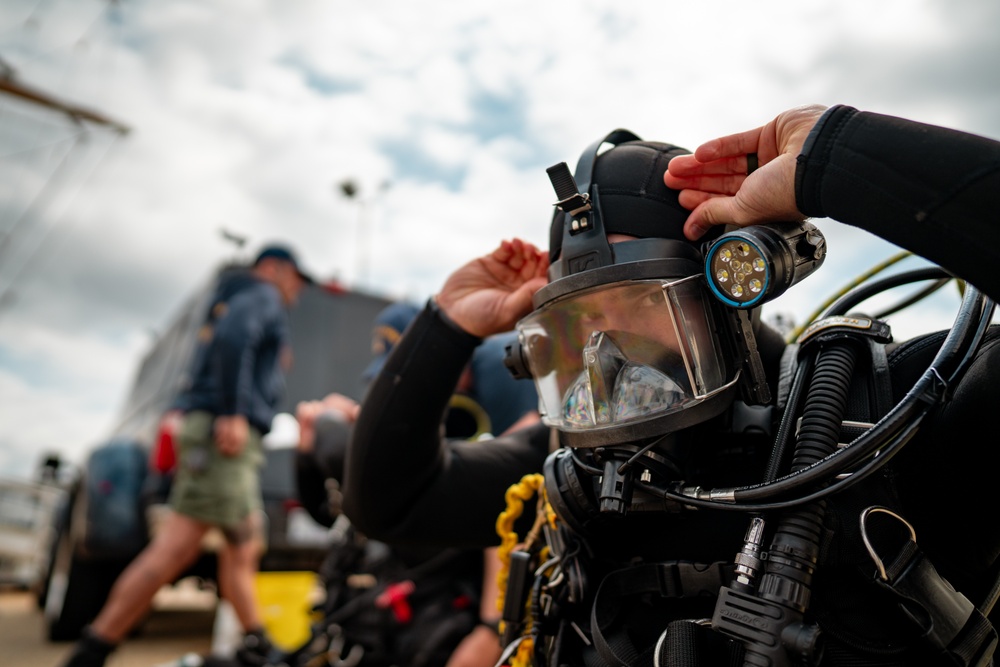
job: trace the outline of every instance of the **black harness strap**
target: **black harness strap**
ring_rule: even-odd
[[[921,638],[930,650],[938,653],[944,663],[962,667],[984,667],[990,663],[998,642],[997,632],[983,614],[963,595],[941,576],[917,545],[912,527],[900,516],[884,508],[872,507],[863,514],[861,520],[863,534],[868,545],[865,529],[866,518],[874,511],[894,517],[910,530],[910,539],[903,542],[891,562],[885,565],[869,543],[869,552],[877,567],[876,583],[894,596],[902,612],[918,628]]]
[[[692,621],[681,620],[671,622],[657,644],[653,667],[699,667],[707,665],[714,667],[743,667],[745,654],[742,644],[714,631],[708,626]]]
[[[638,665],[652,665],[653,653],[648,649],[641,654],[623,630],[609,632],[623,605],[628,603],[628,598],[636,595],[649,593],[656,594],[663,598],[690,598],[702,596],[716,596],[720,588],[730,582],[733,574],[732,565],[724,562],[698,563],[682,561],[669,561],[633,566],[614,571],[605,576],[596,593],[591,613],[591,632],[595,648],[605,663],[614,667],[634,667]]]

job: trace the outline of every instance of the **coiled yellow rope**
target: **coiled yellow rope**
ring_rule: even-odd
[[[499,591],[497,600],[498,612],[503,610],[504,601],[509,573],[511,553],[520,541],[514,529],[514,523],[523,514],[524,502],[530,500],[543,485],[544,479],[541,474],[532,474],[523,476],[520,482],[509,487],[505,494],[506,508],[498,517],[496,524],[496,531],[501,540],[498,550],[498,556],[501,566],[497,576],[497,584]]]
[[[523,513],[525,502],[529,500],[537,493],[539,494],[539,506],[535,523],[520,548],[533,551],[538,541],[542,526],[547,523],[555,528],[555,514],[546,500],[544,490],[544,477],[538,473],[523,476],[520,482],[509,487],[505,495],[506,509],[497,517],[496,530],[502,541],[497,551],[501,566],[497,576],[497,585],[499,590],[497,598],[497,609],[502,613],[509,576],[511,555],[520,542],[514,528],[514,523]],[[511,667],[529,667],[533,650],[533,639],[529,636],[524,636],[514,656],[510,658]],[[529,629],[532,622],[529,614],[527,621]],[[501,632],[504,624],[501,620]],[[546,549],[541,549],[542,555]]]

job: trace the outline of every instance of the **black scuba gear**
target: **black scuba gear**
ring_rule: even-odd
[[[982,418],[996,408],[1000,346],[992,330],[970,359],[962,382],[946,388],[931,377],[924,385],[944,390],[948,401],[927,414],[916,432],[898,431],[899,439],[910,438],[888,464],[828,500],[808,615],[824,630],[825,648],[821,664],[926,664],[930,654],[919,643],[919,629],[902,622],[893,597],[873,582],[875,569],[859,537],[858,518],[871,504],[894,506],[914,526],[921,548],[944,579],[974,603],[987,600],[998,569],[1000,529],[967,508],[994,508],[994,471],[980,462]],[[1000,242],[1000,228],[991,222],[1000,198],[999,144],[975,136],[952,142],[947,131],[870,114],[857,114],[821,128],[814,144],[824,149],[800,161],[800,174],[805,174],[799,205],[804,211],[829,213],[917,251],[951,269],[962,268],[988,295],[1000,297],[1000,282],[991,270]],[[494,440],[488,454],[458,453],[419,424],[379,423],[388,404],[418,416],[444,398],[434,385],[454,380],[430,375],[433,369],[446,376],[463,363],[463,341],[448,350],[445,325],[427,313],[421,338],[414,338],[366,404],[350,461],[359,485],[348,491],[379,531],[447,544],[457,535],[493,542],[483,529],[496,517],[497,503],[474,492],[476,485],[510,486],[528,472],[541,471],[545,448],[530,450],[528,432]],[[561,611],[558,627],[540,623],[539,639],[558,637],[557,643],[538,642],[536,658],[548,657],[561,664],[582,664],[584,640],[572,644],[578,628],[590,640],[590,603],[602,577],[628,562],[731,562],[741,548],[748,521],[737,512],[715,512],[710,508],[680,512],[636,512],[611,521],[587,516],[587,542],[568,534],[563,570],[567,577],[590,583],[587,597],[578,585],[572,610],[567,599],[538,589],[533,608]],[[943,338],[930,336],[887,350],[894,404],[925,373]],[[735,427],[713,438],[712,428],[730,422],[725,414],[676,435],[680,446],[686,437],[707,437],[712,454],[744,454]],[[756,465],[732,466],[728,487],[778,477],[788,466],[767,470],[767,462],[747,456]],[[704,626],[691,633],[689,620],[670,623],[671,604],[656,600],[669,636],[704,634]],[[698,598],[680,603],[685,620],[708,617]],[[410,507],[436,497],[438,512],[415,512]],[[641,595],[623,611],[650,609]],[[463,488],[468,494],[453,500],[442,491]],[[648,625],[635,625],[641,640],[649,639]],[[531,430],[535,443],[546,442],[541,428]],[[765,362],[773,390],[779,375]],[[760,510],[781,510],[781,497]],[[376,488],[393,488],[394,499],[375,492]],[[666,510],[682,504],[683,499],[658,504]],[[858,393],[853,385],[847,394],[850,408]],[[616,621],[626,631],[635,615]],[[366,490],[378,505],[364,507]],[[641,655],[654,653],[643,643]],[[785,428],[789,442],[795,429]],[[718,480],[699,477],[715,486]]]

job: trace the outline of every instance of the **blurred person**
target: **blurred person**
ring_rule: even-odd
[[[487,448],[494,432],[513,430],[538,422],[537,396],[531,383],[516,382],[503,365],[504,351],[512,339],[512,332],[493,336],[479,348],[457,381],[439,428],[443,437],[477,443]],[[493,667],[500,656],[496,579],[499,563],[495,547],[482,550],[464,550],[448,561],[443,576],[458,584],[457,591],[467,587],[479,608],[471,611],[472,623],[450,637],[442,635],[444,620],[438,620],[439,628],[422,632],[410,655],[393,654],[393,659],[406,666],[443,665],[450,667]],[[300,495],[304,496],[304,503],[318,521],[331,526],[340,514],[340,489],[343,482],[344,460],[349,429],[358,416],[359,404],[343,394],[332,393],[320,400],[301,402],[295,411],[300,424],[299,454],[297,462]],[[419,308],[406,302],[389,304],[377,317],[373,325],[372,347],[373,359],[363,373],[365,381],[373,379]],[[388,542],[394,557],[418,569],[440,557],[440,549],[415,548],[413,544]],[[360,632],[348,621],[343,623],[347,642],[356,641]],[[428,653],[428,647],[433,641],[449,648],[450,654]],[[360,658],[362,665],[377,665],[382,653]],[[422,609],[414,607],[414,624],[420,619]],[[415,592],[419,592],[425,584],[417,580]],[[333,554],[337,560],[346,560],[342,554]],[[409,630],[404,623],[399,631]],[[391,638],[385,643],[397,645]]]
[[[793,111],[761,129],[708,143],[695,153],[618,129],[587,148],[572,174],[560,164],[548,171],[558,199],[547,252],[516,238],[455,270],[408,328],[365,395],[348,449],[343,508],[354,524],[374,538],[443,546],[493,544],[508,489],[540,475],[544,509],[516,528],[525,541],[511,553],[504,619],[505,665],[989,665],[995,652],[1000,530],[967,510],[992,507],[992,468],[976,464],[983,456],[980,424],[999,398],[1000,330],[988,326],[1000,283],[989,270],[1000,228],[990,221],[999,195],[1000,143],[962,133],[836,106],[828,112]],[[759,302],[730,303],[710,292],[705,266],[714,253],[750,251],[718,223],[768,221],[758,232],[793,240],[800,257],[823,258],[826,243],[804,215],[829,215],[914,249],[970,282],[956,328],[897,343],[878,318],[835,312],[790,344],[759,319]],[[450,388],[483,338],[515,327],[520,335],[510,366],[537,383],[543,423],[494,440],[487,449],[441,439],[436,427]],[[550,428],[562,446],[546,456]],[[542,537],[526,532],[535,518]]]
[[[203,537],[213,528],[220,529],[225,541],[218,554],[218,582],[221,596],[231,604],[245,633],[242,646],[235,653],[239,665],[263,665],[270,647],[255,599],[254,582],[263,546],[259,468],[264,461],[261,439],[270,429],[276,406],[284,391],[284,376],[291,366],[288,309],[295,304],[304,286],[314,281],[301,269],[293,251],[282,245],[264,246],[248,270],[236,272],[221,281],[199,334],[188,385],[178,394],[171,410],[184,415],[179,434],[178,463],[169,498],[170,511],[151,542],[126,568],[112,588],[108,601],[85,631],[65,663],[65,667],[98,667],[146,614],[155,594],[162,586],[175,580],[200,554]]]

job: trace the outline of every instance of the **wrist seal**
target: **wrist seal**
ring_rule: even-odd
[[[447,315],[441,308],[437,302],[435,297],[432,296],[427,302],[426,309],[432,313],[437,318],[455,332],[465,337],[476,345],[482,342],[482,338],[468,332]]]
[[[810,131],[796,160],[795,187],[795,200],[797,209],[809,217],[826,217],[822,204],[820,193],[829,155],[844,124],[860,112],[856,108],[845,105],[836,105],[827,109],[816,122]]]

